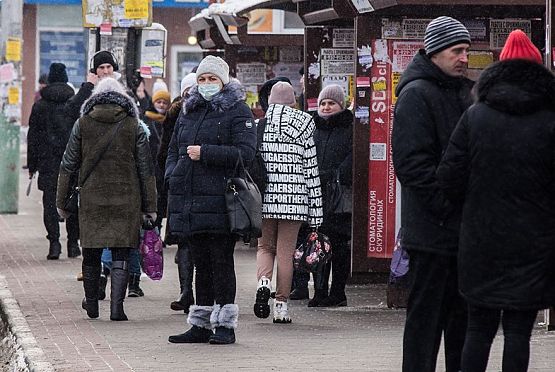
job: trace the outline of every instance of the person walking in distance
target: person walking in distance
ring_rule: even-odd
[[[106,77],[99,81],[92,95],[83,105],[82,116],[75,125],[62,160],[58,182],[57,205],[59,214],[65,217],[68,213],[62,209],[69,187],[69,178],[72,173],[79,171],[80,195],[79,215],[83,250],[82,272],[85,295],[82,305],[91,319],[99,317],[98,300],[102,250],[108,246],[112,253],[110,309],[110,320],[123,321],[128,319],[123,307],[128,281],[128,261],[130,249],[138,249],[141,218],[156,218],[156,191],[154,170],[151,158],[145,126],[140,123],[138,110],[132,98],[128,96],[123,86],[113,78]]]
[[[403,344],[403,371],[434,372],[436,368],[437,356],[443,333],[444,338],[446,371],[459,371],[462,349],[466,327],[466,306],[459,293],[457,278],[457,257],[461,208],[448,201],[437,182],[436,171],[451,134],[462,114],[471,103],[471,89],[473,84],[465,75],[468,64],[468,53],[471,41],[469,32],[463,24],[453,18],[442,16],[431,21],[426,29],[423,49],[417,53],[402,76],[396,91],[398,99],[395,107],[392,140],[393,165],[401,185],[403,244],[410,254],[410,272],[413,278],[408,302]]]
[[[75,95],[74,90],[67,84],[68,78],[65,65],[61,63],[51,63],[46,86],[40,90],[41,98],[33,106],[29,121],[28,144],[28,160],[29,174],[30,178],[38,171],[38,188],[43,191],[43,221],[47,231],[47,237],[49,244],[48,260],[58,259],[61,253],[59,217],[56,208],[56,196],[59,168],[73,125],[73,121],[68,121],[64,107],[67,101]],[[77,215],[70,215],[66,220],[68,258],[77,257],[81,254],[78,241],[79,237],[79,228]]]

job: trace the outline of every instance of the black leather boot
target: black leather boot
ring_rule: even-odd
[[[176,262],[178,266],[178,272],[181,292],[178,300],[171,303],[170,306],[171,310],[189,312],[189,307],[194,304],[194,300],[192,286],[194,267],[191,255],[189,248],[180,243],[176,256]]]
[[[107,279],[110,272],[110,270],[102,264],[101,267],[102,267],[100,276],[99,285],[98,299],[103,301],[106,297],[106,293]]]
[[[78,241],[74,240],[69,240],[67,244],[68,256],[68,258],[75,258],[80,256],[81,255],[81,251],[79,246]]]
[[[194,304],[194,298],[192,294],[193,293],[186,293],[182,292],[178,300],[176,301],[171,302],[170,307],[172,310],[177,311],[183,311],[186,313],[190,312],[189,311],[189,307]]]
[[[83,285],[85,293],[85,297],[82,302],[82,308],[86,311],[89,318],[99,318],[98,295],[99,281],[100,277],[101,267],[99,266],[88,266],[82,265],[83,279]]]
[[[212,306],[205,306],[191,305],[187,320],[187,321],[192,327],[187,331],[181,334],[169,336],[168,341],[172,343],[208,343],[211,336],[213,335],[212,330],[211,317],[214,307]]]
[[[123,304],[126,293],[128,282],[128,265],[127,261],[112,261],[111,279],[110,314],[110,319],[114,321],[127,321],[128,319],[124,311]]]
[[[48,255],[47,256],[47,260],[58,260],[61,253],[61,248],[62,248],[60,243],[59,240],[55,239],[56,240],[50,240],[49,251]]]
[[[140,287],[139,285],[140,281],[140,274],[129,274],[128,295],[128,297],[140,297],[144,296],[144,292],[143,291]]]

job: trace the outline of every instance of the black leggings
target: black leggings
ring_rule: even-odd
[[[537,314],[537,310],[525,310],[521,311],[511,310],[488,309],[469,305],[468,318],[468,324],[462,358],[462,372],[481,372],[486,371],[491,345],[496,334],[501,320],[504,334],[504,343],[502,367],[502,372],[526,372],[528,367],[530,347],[529,343],[533,327]]]
[[[91,266],[96,267],[101,265],[101,259],[103,248],[83,248],[83,266]],[[128,261],[130,248],[109,248],[112,254],[112,261]]]

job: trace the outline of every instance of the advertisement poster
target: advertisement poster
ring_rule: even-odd
[[[530,39],[531,37],[531,21],[522,19],[501,19],[497,20],[493,19],[490,22],[490,49],[502,49],[510,32],[516,29],[520,29],[527,34]]]
[[[353,48],[355,44],[354,33],[354,29],[347,29],[333,28],[333,48]]]
[[[150,26],[152,22],[152,0],[130,0],[124,1],[102,0],[82,0],[83,18],[83,27],[100,27],[100,25],[108,23],[113,27],[143,27]]]
[[[349,49],[322,48],[320,53],[321,59],[321,75],[353,75],[355,70],[354,57],[354,50]]]
[[[237,78],[242,84],[246,86],[251,85],[262,85],[266,80],[266,64],[262,63],[238,63],[236,67],[236,72]]]
[[[399,78],[401,68],[406,64],[404,55],[414,47],[413,43],[407,42],[394,43],[393,41],[375,40],[372,49],[380,53],[374,56],[374,63],[371,68],[370,75],[372,90],[370,100],[370,134],[369,138],[370,157],[369,161],[368,236],[368,249],[367,256],[371,258],[391,258],[395,244],[396,222],[397,183],[392,160],[391,137],[393,125],[393,111],[394,103],[392,91],[394,77]],[[400,50],[395,50],[396,46]],[[399,71],[394,72],[394,68]]]
[[[71,82],[74,86],[79,87],[83,80],[83,78],[86,74],[87,65],[84,32],[72,32],[41,31],[39,35],[39,46],[40,54],[39,58],[40,64],[40,73],[48,73],[50,64],[56,62],[61,62],[65,64],[69,82]]]

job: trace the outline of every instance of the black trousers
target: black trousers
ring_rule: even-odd
[[[43,220],[47,233],[47,239],[51,241],[59,240],[60,236],[59,216],[57,212],[56,203],[56,198],[57,186],[43,188]],[[72,215],[66,219],[66,228],[68,241],[76,243],[79,238],[79,230],[78,215]]]
[[[83,254],[83,266],[100,267],[101,265],[101,259],[102,253],[104,248],[85,248],[82,250]],[[109,248],[112,254],[112,261],[128,261],[130,248]]]
[[[490,309],[469,305],[468,324],[462,359],[462,372],[482,372],[486,371],[491,346],[501,321],[504,335],[504,345],[502,367],[502,372],[526,372],[528,368],[530,352],[530,337],[537,314],[537,310],[526,310],[522,311],[510,310]]]
[[[457,259],[453,256],[445,256],[432,253],[416,251],[410,251],[410,272],[412,284],[408,302],[403,344],[403,372],[435,372],[438,352],[443,334],[445,349],[445,371],[450,372],[459,371],[461,364],[461,356],[466,329],[467,319],[466,306],[458,291],[457,268]]]
[[[195,275],[196,304],[202,306],[211,306],[215,303],[220,305],[231,304],[235,303],[236,289],[236,279],[234,267],[234,249],[236,241],[235,237],[228,235],[203,234],[193,236],[187,239],[192,256],[195,269],[196,269]]]

